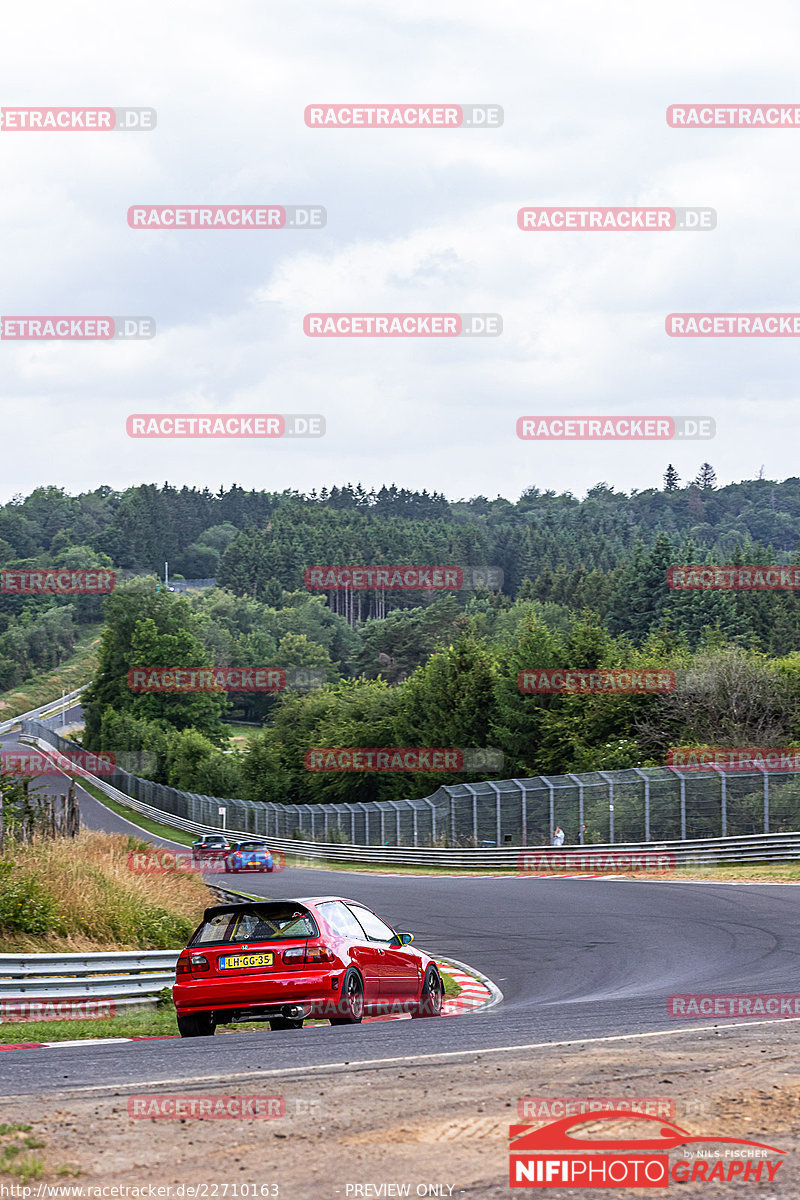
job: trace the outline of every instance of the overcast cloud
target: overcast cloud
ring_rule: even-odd
[[[498,3],[344,0],[286,5],[141,2],[134,6],[34,1],[6,12],[0,54],[3,106],[153,106],[159,126],[151,133],[1,133],[2,315],[148,314],[158,323],[156,339],[129,343],[0,342],[2,397],[0,502],[49,482],[72,491],[145,482],[308,490],[350,481],[444,491],[450,498],[501,494],[513,500],[528,485],[582,493],[601,479],[621,490],[658,486],[670,460],[685,480],[709,459],[720,480],[798,475],[798,339],[673,339],[663,323],[670,311],[800,311],[796,258],[800,192],[800,130],[669,129],[666,106],[684,102],[799,102],[800,11],[788,2],[677,1],[658,9],[626,0]],[[515,434],[517,416],[534,414],[709,414],[718,424],[714,441],[686,443],[524,443]],[[322,412],[329,430],[322,440],[266,441],[131,440],[124,430],[130,412]],[[522,233],[515,222],[520,206],[557,205],[711,205],[719,215],[716,231],[702,233]],[[303,316],[310,311],[501,312],[505,331],[497,339],[311,339],[302,332]],[[476,130],[318,130],[303,124],[306,104],[380,101],[494,103],[505,109],[502,128]],[[166,204],[321,204],[327,209],[327,227],[310,231],[132,230],[125,221],[129,205]]]

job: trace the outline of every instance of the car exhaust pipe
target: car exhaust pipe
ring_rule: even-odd
[[[290,1019],[297,1019],[301,1017],[305,1017],[305,1011],[303,1007],[295,1005],[285,1007],[283,1011],[284,1016]]]

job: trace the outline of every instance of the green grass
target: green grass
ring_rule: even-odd
[[[452,998],[458,996],[462,990],[461,986],[448,974],[444,971],[440,969],[440,973],[444,987],[444,993],[446,998]]]
[[[185,845],[190,845],[197,839],[198,835],[185,832],[179,829],[160,824],[110,798],[95,785],[78,776],[71,776],[81,787],[110,810],[123,817],[143,830],[157,836]]]
[[[103,624],[96,624],[82,627],[72,654],[62,663],[61,667],[39,674],[34,678],[6,692],[0,693],[0,721],[4,721],[60,698],[62,690],[68,693],[91,681],[98,667],[98,646]]]
[[[30,1150],[43,1148],[45,1143],[38,1138],[20,1136],[31,1130],[31,1125],[17,1124],[0,1124],[0,1175],[9,1175],[24,1184],[30,1180],[39,1178],[44,1168],[43,1160],[30,1154]]]

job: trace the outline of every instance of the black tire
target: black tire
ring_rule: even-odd
[[[364,1013],[364,990],[362,978],[355,969],[349,967],[342,981],[339,1006],[339,1011],[342,1015],[330,1018],[330,1025],[341,1025],[361,1023]]]
[[[444,987],[440,976],[436,968],[431,966],[427,969],[423,984],[419,1004],[411,1012],[412,1018],[433,1017],[441,1016],[444,999]]]
[[[303,1028],[304,1018],[291,1018],[279,1017],[269,1019],[269,1024],[271,1031],[290,1029],[299,1029]]]
[[[212,1012],[205,1012],[176,1017],[179,1031],[181,1038],[190,1037],[211,1036],[215,1035],[216,1023]]]

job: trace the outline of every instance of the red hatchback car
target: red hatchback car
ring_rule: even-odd
[[[222,904],[206,909],[203,920],[178,958],[173,994],[181,1037],[212,1036],[218,1024],[236,1021],[268,1020],[272,1029],[301,1028],[306,1018],[328,1018],[333,1025],[359,1023],[364,1015],[405,1011],[416,1017],[440,1016],[443,1002],[443,983],[434,959],[410,946],[413,934],[396,932],[361,903],[336,896],[287,900]]]

